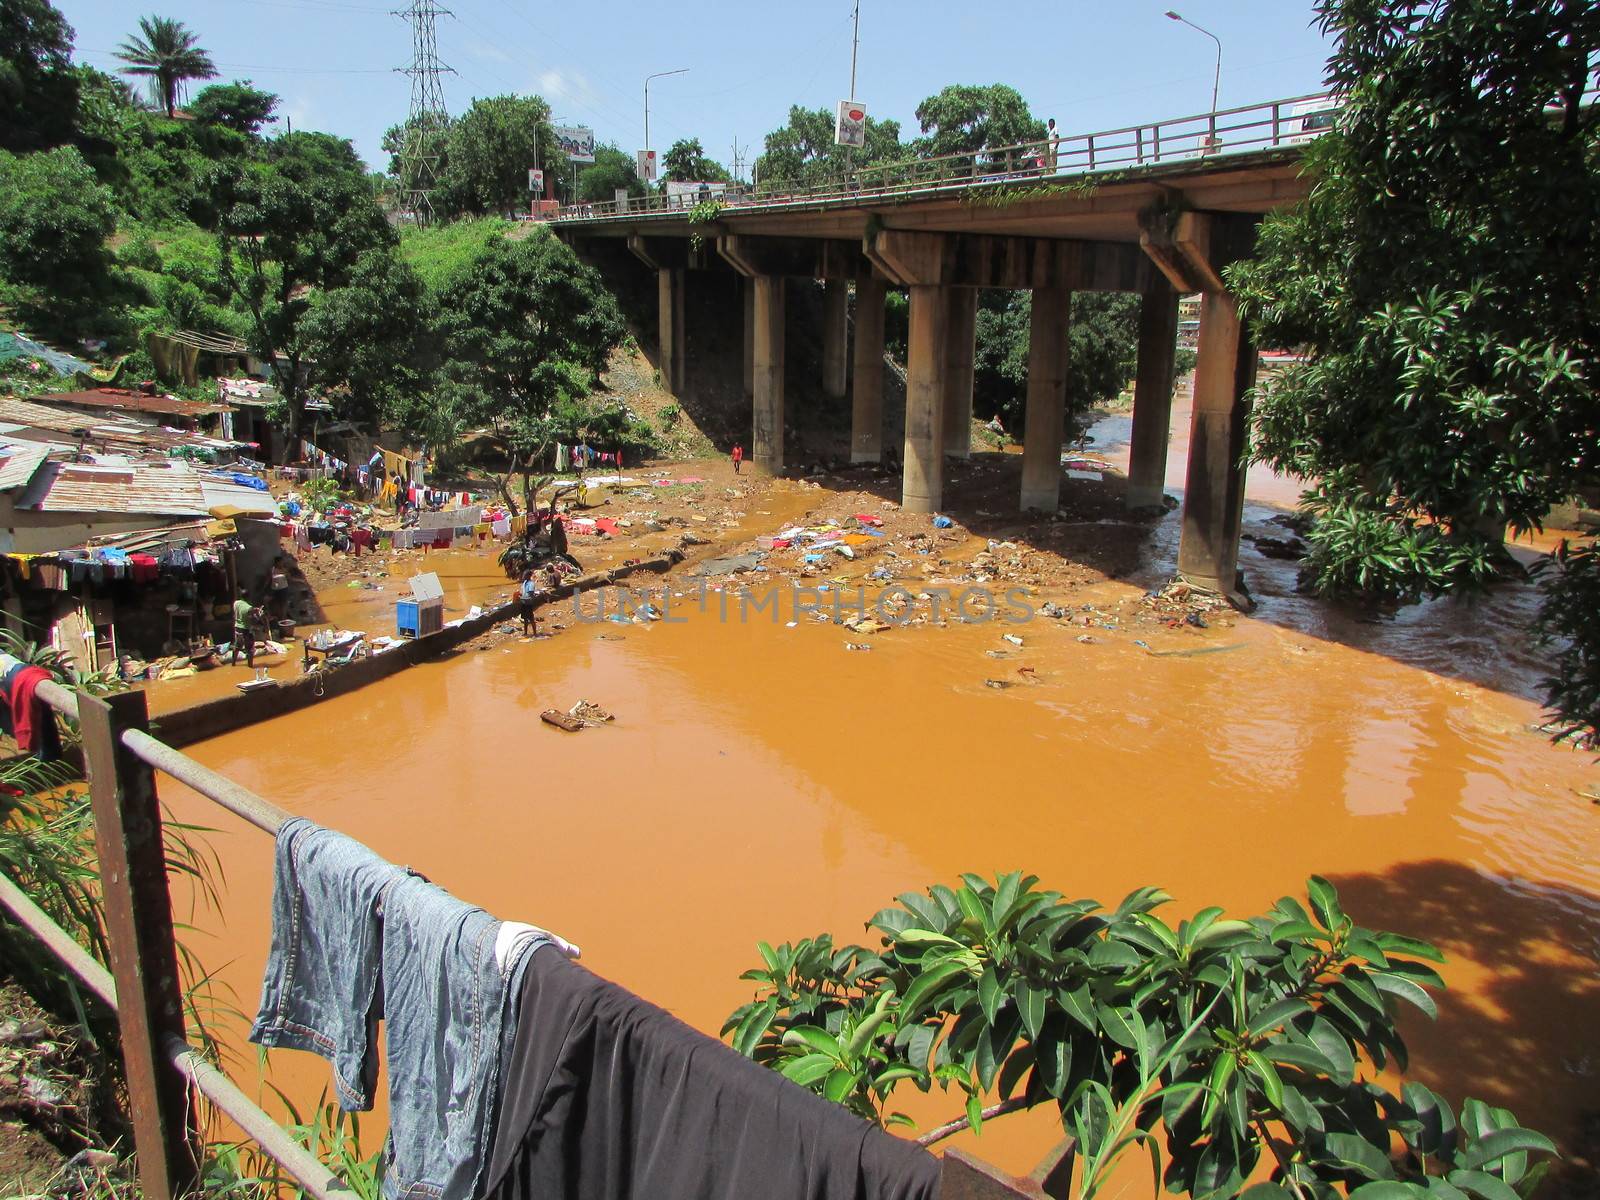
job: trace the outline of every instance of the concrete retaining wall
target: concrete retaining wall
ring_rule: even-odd
[[[403,643],[387,652],[307,675],[271,688],[224,697],[160,716],[152,721],[152,733],[171,746],[180,748],[348,693],[404,671],[410,667],[444,655],[508,619],[516,619],[516,605],[513,601],[439,632]],[[684,558],[676,549],[663,556],[580,578],[551,592],[544,604],[559,602],[575,594],[608,586],[637,572],[665,573]]]

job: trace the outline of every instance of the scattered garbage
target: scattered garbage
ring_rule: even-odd
[[[1076,641],[1082,644],[1094,644],[1098,641],[1091,635],[1086,633],[1077,636]]]
[[[614,715],[597,704],[586,699],[579,699],[568,711],[568,715],[578,719],[587,725],[598,726],[614,721]]]
[[[1012,681],[989,678],[984,681],[986,686],[994,689],[1001,690],[1007,689],[1013,686]]]
[[[581,718],[553,709],[547,709],[540,713],[540,719],[545,723],[562,730],[569,732],[579,731],[587,726]]]
[[[948,528],[952,527],[954,523],[949,517],[942,515],[935,515],[932,520],[932,523],[935,528]]]
[[[1016,635],[1010,634],[1004,634],[1001,639],[1018,647],[1022,647],[1024,643],[1022,638]]]
[[[867,643],[859,643],[847,642],[843,644],[846,651],[872,651],[872,646]]]
[[[691,574],[697,577],[739,573],[758,569],[766,553],[758,550],[737,555],[707,560],[699,565]]]

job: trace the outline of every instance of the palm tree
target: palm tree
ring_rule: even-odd
[[[116,57],[129,64],[123,71],[127,75],[149,77],[153,99],[163,107],[170,118],[174,115],[181,88],[186,80],[215,78],[219,73],[208,53],[196,46],[198,37],[177,20],[155,16],[140,18],[139,25],[143,36],[133,36],[119,47]]]

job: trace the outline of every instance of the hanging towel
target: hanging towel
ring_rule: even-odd
[[[51,679],[50,673],[42,667],[25,666],[10,678],[9,704],[14,735],[19,748],[45,762],[53,762],[61,757],[61,741],[52,709],[37,696],[38,685]]]
[[[486,1200],[699,1200],[703,1197],[760,1197],[764,1200],[933,1200],[939,1191],[940,1162],[926,1150],[886,1132],[689,1027],[674,1017],[577,965],[549,944],[534,950],[515,993],[514,1034],[504,1060],[499,1122],[485,1179]]]

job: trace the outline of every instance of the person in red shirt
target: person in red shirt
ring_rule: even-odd
[[[731,456],[734,470],[736,475],[740,473],[741,464],[743,459],[743,452],[741,444],[737,443],[733,446]]]

